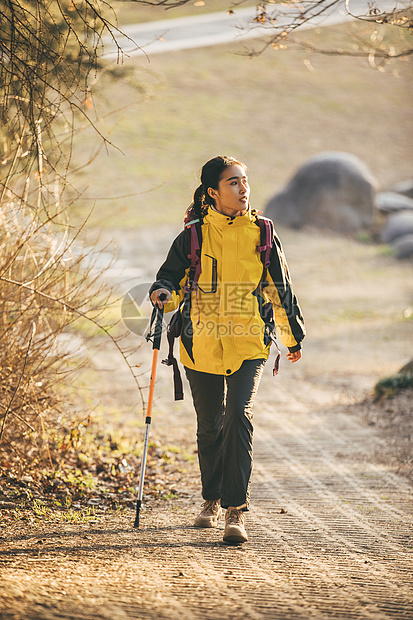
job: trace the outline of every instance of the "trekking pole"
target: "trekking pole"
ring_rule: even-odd
[[[155,383],[156,372],[158,355],[161,341],[163,313],[163,307],[160,309],[156,303],[152,313],[150,330],[146,338],[147,342],[153,338],[153,353],[151,373],[145,425],[146,423],[146,429],[141,464],[141,469],[135,520],[134,527],[139,527],[139,518],[142,501],[144,481],[150,425]],[[160,294],[160,302],[166,298],[166,294]]]

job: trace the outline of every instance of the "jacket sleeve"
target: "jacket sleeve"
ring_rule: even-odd
[[[153,291],[164,287],[172,293],[172,298],[165,306],[165,312],[175,309],[178,305],[183,293],[183,289],[188,273],[190,265],[190,261],[188,257],[189,250],[188,243],[188,235],[184,229],[174,241],[163,264],[160,268],[156,276],[156,280],[149,289],[149,297]]]
[[[296,297],[293,291],[289,271],[280,240],[274,232],[273,246],[270,257],[270,265],[268,269],[268,285],[265,291],[272,301],[274,312],[275,324],[281,341],[292,353],[301,349],[301,342],[305,336],[304,320]]]

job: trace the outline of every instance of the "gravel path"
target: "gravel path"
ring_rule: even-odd
[[[250,541],[242,546],[228,546],[222,542],[223,520],[218,530],[199,530],[191,526],[200,502],[195,463],[190,469],[183,497],[171,502],[145,501],[140,530],[133,529],[133,510],[113,515],[91,525],[37,525],[29,531],[20,523],[13,531],[3,532],[2,572],[1,583],[2,619],[109,619],[138,618],[169,619],[214,619],[223,617],[240,619],[375,618],[411,618],[413,613],[410,541],[411,533],[411,489],[407,481],[393,474],[388,468],[368,460],[381,443],[372,430],[336,407],[315,406],[305,398],[291,398],[288,379],[277,391],[276,402],[268,397],[273,379],[268,372],[264,378],[255,418],[255,460],[251,510],[247,518]],[[172,432],[177,435],[193,425],[188,402]],[[158,413],[154,423],[166,430],[171,418],[167,411]]]
[[[294,246],[286,233],[282,236],[295,251],[289,254],[308,312],[311,333],[301,362],[292,366],[283,361],[280,375],[273,379],[269,366],[265,370],[254,412],[255,437],[251,511],[247,516],[248,544],[232,547],[222,542],[223,520],[217,530],[198,530],[191,525],[201,503],[197,462],[188,462],[188,470],[179,476],[180,497],[167,502],[144,497],[140,529],[133,529],[134,509],[108,514],[93,523],[81,525],[19,522],[1,529],[0,619],[8,620],[90,620],[157,619],[166,620],[265,619],[409,619],[413,617],[411,560],[412,490],[407,479],[395,473],[395,468],[377,458],[384,449],[383,437],[359,415],[360,396],[370,384],[380,362],[383,334],[393,330],[393,309],[388,314],[390,322],[352,325],[317,318],[324,299],[313,297],[308,275],[313,267],[299,257],[311,252],[319,264],[318,280],[335,282],[337,273],[360,264],[360,252],[369,271],[369,301],[381,299],[382,277],[391,278],[391,303],[402,308],[408,296],[402,287],[409,266],[399,266],[387,257],[371,255],[361,247],[334,239],[294,234]],[[195,448],[195,421],[189,396],[181,403],[172,402],[170,369],[159,364],[152,434],[191,453]],[[134,414],[129,405],[136,395],[130,378],[113,353],[101,353],[94,361],[102,377],[101,396],[109,412],[116,405],[124,420]],[[142,279],[150,277],[147,266],[160,264],[149,238],[131,235],[122,240],[126,268],[138,244],[148,263],[136,260],[132,269],[141,270]],[[385,361],[387,371],[409,354],[408,332],[399,322]],[[340,306],[349,294],[362,296],[351,279],[334,302]],[[151,349],[142,347],[135,352],[144,372],[150,368]],[[158,229],[163,250],[172,233]],[[129,272],[123,274],[126,292]]]

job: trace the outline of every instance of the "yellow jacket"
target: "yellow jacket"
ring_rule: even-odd
[[[271,262],[266,275],[266,281],[262,284],[263,264],[256,249],[260,244],[260,230],[256,216],[248,212],[241,216],[229,217],[210,208],[202,223],[201,271],[197,289],[188,295],[182,310],[183,324],[180,340],[180,358],[183,366],[208,373],[228,375],[238,370],[245,359],[268,359],[271,341],[266,332],[263,307],[268,300],[272,303],[276,328],[282,343],[292,351],[301,349],[300,343],[305,334],[303,318],[296,298],[293,293],[287,265],[279,239],[275,234],[270,258]],[[184,230],[174,241],[150,291],[163,287],[172,292],[172,297],[165,307],[165,312],[175,309],[184,297],[184,289],[188,276],[190,264],[189,256],[189,234]]]

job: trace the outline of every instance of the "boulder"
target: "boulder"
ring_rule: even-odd
[[[373,223],[375,211],[374,203],[376,182],[364,163],[355,156],[344,152],[325,152],[307,160],[281,192],[277,194],[270,200],[265,209],[265,215],[277,222],[297,229],[307,225],[339,232],[350,233],[368,227]]]
[[[386,213],[392,213],[404,210],[411,211],[413,214],[413,199],[405,195],[392,192],[381,192],[377,194],[375,202],[376,206],[381,212]]]
[[[395,254],[398,259],[404,259],[408,258],[413,257],[413,234],[407,234],[396,238],[392,244]]]
[[[391,187],[390,186],[389,191],[404,195],[413,199],[413,179],[410,179],[405,181],[399,182],[395,184]]]
[[[413,235],[413,212],[405,211],[401,211],[389,216],[381,234],[381,240],[385,243],[392,243],[397,239],[406,235]]]

